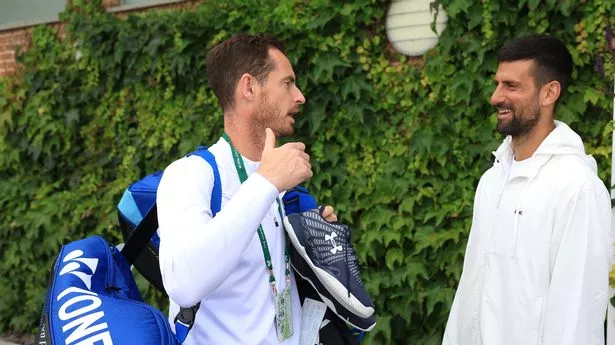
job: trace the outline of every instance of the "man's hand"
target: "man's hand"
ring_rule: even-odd
[[[337,222],[337,217],[332,206],[328,205],[323,208],[322,209],[321,216],[327,221],[331,223],[333,222]]]
[[[265,146],[262,153],[260,166],[257,172],[269,181],[281,192],[292,188],[308,179],[312,176],[311,164],[309,163],[310,157],[305,151],[305,145],[300,142],[296,142],[288,143],[280,147],[276,148],[276,140],[275,135],[270,128],[266,128]]]

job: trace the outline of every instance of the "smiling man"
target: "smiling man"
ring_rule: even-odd
[[[603,324],[608,300],[608,277],[612,246],[609,196],[604,184],[597,176],[596,160],[585,154],[582,139],[565,124],[555,120],[555,111],[567,85],[572,69],[572,59],[564,44],[547,34],[516,38],[500,49],[498,70],[495,76],[497,86],[490,101],[497,110],[497,130],[507,136],[495,153],[494,165],[481,177],[475,196],[473,221],[460,282],[451,310],[443,341],[443,345],[593,345],[604,344]]]

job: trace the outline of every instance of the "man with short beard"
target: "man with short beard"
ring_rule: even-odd
[[[195,322],[184,344],[223,344],[296,345],[300,341],[301,308],[294,275],[289,267],[279,194],[296,186],[312,176],[310,160],[303,143],[295,142],[276,147],[276,136],[292,135],[296,116],[305,99],[295,83],[295,74],[280,42],[268,36],[237,35],[217,45],[208,52],[207,63],[208,80],[224,112],[224,137],[209,148],[217,163],[222,192],[221,210],[214,217],[210,206],[214,181],[213,167],[198,156],[183,157],[165,168],[157,193],[160,245],[160,264],[163,281],[171,302],[169,315],[171,323],[181,307],[188,308],[200,303]],[[329,205],[323,209],[322,216],[329,222],[338,220]]]
[[[591,345],[604,344],[603,324],[608,300],[608,278],[612,246],[609,196],[604,184],[597,176],[596,160],[585,154],[582,140],[569,126],[554,119],[556,107],[564,92],[572,70],[572,58],[563,43],[547,34],[516,38],[499,51],[499,65],[495,78],[497,85],[490,101],[497,109],[497,130],[507,136],[495,153],[494,165],[481,177],[475,196],[473,221],[458,289],[452,306],[443,340],[443,345],[528,345],[533,344],[566,345]]]

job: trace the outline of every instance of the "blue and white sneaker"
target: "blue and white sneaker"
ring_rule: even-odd
[[[369,331],[375,326],[374,305],[361,280],[358,262],[351,241],[349,227],[343,224],[327,222],[322,216],[313,198],[305,189],[299,187],[288,192],[284,197],[285,210],[287,214],[284,220],[285,229],[294,248],[291,252],[291,263],[296,272],[302,277],[310,282],[322,299],[334,313],[352,325],[362,330]]]
[[[291,264],[296,275],[298,286],[302,279],[309,284],[318,295],[321,301],[325,303],[330,311],[337,315],[339,319],[351,326],[351,331],[362,331],[358,333],[371,331],[376,324],[376,317],[375,313],[366,318],[362,318],[351,312],[342,305],[324,286],[306,261],[293,247],[290,251],[290,258]],[[314,299],[319,299],[312,296],[307,296]],[[364,333],[359,336],[360,339]],[[324,345],[329,342],[323,342]]]

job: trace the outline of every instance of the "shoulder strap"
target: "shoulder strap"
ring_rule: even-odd
[[[201,146],[196,150],[190,153],[186,156],[196,155],[202,158],[209,163],[213,170],[214,178],[214,185],[212,190],[211,199],[211,203],[210,207],[212,212],[212,216],[214,216],[220,211],[221,207],[222,192],[221,187],[221,182],[218,167],[216,162],[215,157],[205,146]]]
[[[212,168],[214,176],[214,183],[211,196],[211,203],[210,207],[212,212],[212,216],[214,216],[220,211],[222,195],[221,184],[219,172],[214,155],[204,146],[201,146],[196,150],[190,153],[186,156],[196,155],[202,158],[209,163]],[[197,312],[200,306],[200,301],[199,303],[189,308],[181,308],[174,320],[176,337],[180,343],[183,343],[194,324]]]
[[[154,203],[143,219],[133,231],[122,249],[122,253],[132,265],[133,264],[159,227],[157,215],[157,205]],[[221,210],[221,197],[222,197],[220,176],[217,164],[214,155],[204,146],[200,146],[194,151],[185,156],[196,155],[204,159],[212,167],[214,176],[214,184],[211,196],[211,206],[212,216],[214,216]],[[119,221],[122,221],[121,216]]]

